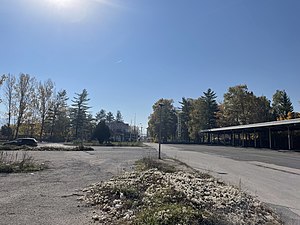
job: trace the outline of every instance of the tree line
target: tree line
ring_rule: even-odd
[[[188,98],[183,97],[179,108],[174,107],[172,99],[159,99],[153,106],[153,113],[149,116],[148,129],[150,136],[157,140],[160,127],[163,141],[173,141],[177,140],[182,141],[199,141],[199,131],[208,129],[238,125],[243,125],[262,122],[299,118],[300,114],[294,111],[292,103],[285,90],[276,90],[272,98],[272,102],[265,96],[257,96],[251,91],[249,91],[247,85],[238,85],[233,87],[229,87],[228,91],[223,96],[223,101],[220,103],[217,102],[217,95],[213,90],[209,89],[196,99]]]
[[[94,135],[95,128],[101,121],[107,123],[115,121],[123,122],[122,113],[118,110],[115,117],[112,112],[106,112],[103,108],[94,116],[90,113],[89,99],[87,90],[83,89],[81,93],[75,93],[70,105],[68,103],[69,98],[66,90],[62,90],[56,91],[55,84],[51,79],[44,81],[38,81],[35,77],[28,74],[21,73],[17,76],[10,74],[1,75],[0,84],[2,90],[1,103],[5,109],[3,113],[5,123],[1,128],[1,135],[9,139],[25,136],[35,137],[40,140],[57,141],[63,141],[80,139],[81,140],[91,140]]]

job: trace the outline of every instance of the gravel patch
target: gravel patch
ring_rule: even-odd
[[[82,189],[89,184],[101,181],[107,180],[116,175],[121,174],[125,171],[131,171],[135,161],[143,157],[156,153],[153,149],[147,148],[123,148],[95,147],[95,151],[63,151],[59,152],[55,151],[27,151],[32,156],[39,162],[48,165],[49,169],[42,171],[32,173],[0,174],[0,225],[7,225],[74,225],[91,224],[91,218],[93,214],[90,208],[82,207],[76,200]]]
[[[186,215],[197,216],[197,222],[193,219],[193,224],[247,224],[251,225],[260,224],[281,224],[280,220],[276,214],[257,199],[251,196],[235,187],[227,185],[209,176],[199,173],[191,172],[187,170],[168,173],[155,168],[144,171],[140,171],[128,172],[120,176],[112,178],[108,181],[100,182],[83,189],[85,195],[77,199],[93,207],[93,216],[89,218],[100,224],[148,224],[145,222],[137,222],[138,218],[143,211],[149,212],[153,213],[154,220],[158,222],[152,224],[191,224],[190,220],[179,218],[175,218],[170,209],[179,211],[181,217]],[[170,208],[164,206],[167,205],[174,205]],[[154,213],[150,209],[158,209]],[[201,212],[201,217],[196,213]],[[175,220],[180,222],[174,223]]]

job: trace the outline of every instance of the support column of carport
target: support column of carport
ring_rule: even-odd
[[[242,130],[242,147],[245,147],[245,138],[244,140],[245,137],[244,130]]]
[[[271,128],[268,128],[269,133],[268,131],[269,135],[269,148],[272,149],[272,141]]]
[[[254,131],[254,147],[257,148],[257,134],[255,128]]]
[[[290,129],[288,125],[287,129],[288,127],[288,149],[291,150],[291,138]]]

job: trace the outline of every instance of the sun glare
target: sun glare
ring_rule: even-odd
[[[50,13],[59,16],[58,18],[61,18],[66,21],[73,22],[77,22],[85,20],[83,19],[88,15],[88,11],[89,5],[85,1],[87,0],[46,0],[47,4],[47,8]]]
[[[58,8],[59,9],[63,9],[69,7],[71,7],[72,3],[72,0],[48,0],[48,3],[54,7]]]

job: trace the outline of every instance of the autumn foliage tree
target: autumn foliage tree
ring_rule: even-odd
[[[19,130],[24,118],[24,114],[25,116],[29,109],[29,108],[33,101],[32,101],[34,86],[33,87],[34,81],[35,79],[28,74],[22,74],[24,73],[20,74],[15,86],[16,99],[17,105],[17,120],[15,137],[18,137],[19,133]]]
[[[203,95],[197,99],[192,101],[191,104],[190,118],[189,129],[190,136],[193,140],[197,141],[199,137],[199,131],[206,129],[208,129],[215,128],[217,124],[217,113],[219,110],[216,100],[217,97],[215,92],[210,89],[209,89],[205,92],[203,92]]]
[[[159,99],[152,107],[154,112],[150,115],[148,124],[149,128],[150,135],[156,139],[158,141],[160,125],[161,127],[162,140],[165,142],[168,140],[174,140],[176,136],[177,121],[177,117],[175,108],[173,105],[173,100],[171,99]]]
[[[264,96],[259,97],[255,96],[253,92],[249,91],[247,85],[237,85],[228,89],[228,92],[224,94],[224,100],[222,106],[222,114],[218,118],[222,120],[218,122],[223,126],[244,125],[253,123],[271,121],[271,112],[270,101]]]

